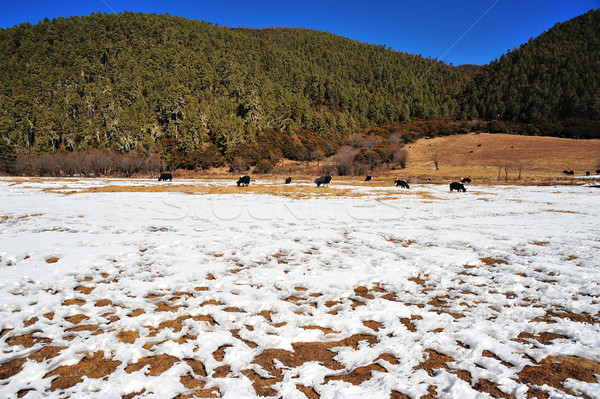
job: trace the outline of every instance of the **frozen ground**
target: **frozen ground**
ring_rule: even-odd
[[[585,187],[470,186],[467,193],[450,193],[446,185],[413,186],[409,192],[394,187],[372,190],[363,185],[345,187],[360,197],[310,196],[302,200],[257,193],[190,195],[166,192],[82,193],[67,195],[42,190],[53,187],[69,192],[110,184],[155,185],[155,181],[59,180],[13,181],[0,179],[0,397],[53,397],[216,397],[239,398],[261,396],[343,398],[431,397],[458,398],[495,397],[600,397],[600,198],[597,189]],[[187,181],[187,185],[232,185],[224,181],[199,182]],[[387,200],[379,200],[382,190],[389,193]]]

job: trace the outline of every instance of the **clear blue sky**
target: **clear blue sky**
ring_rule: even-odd
[[[0,27],[7,28],[25,22],[36,23],[44,18],[88,15],[93,12],[116,12],[129,11],[176,15],[230,26],[263,27],[283,26],[288,27],[305,27],[326,31],[363,42],[387,45],[396,50],[437,58],[456,65],[465,64],[485,64],[550,28],[557,22],[565,21],[600,6],[600,0],[372,0],[242,0],[203,0],[193,1],[171,0],[84,0],[78,1],[50,0],[0,0]]]

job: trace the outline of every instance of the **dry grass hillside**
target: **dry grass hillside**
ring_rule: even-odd
[[[576,176],[585,175],[587,170],[593,175],[600,166],[600,140],[579,140],[548,137],[525,136],[502,134],[472,133],[465,135],[459,135],[422,139],[408,146],[409,160],[405,174],[431,178],[432,180],[463,177],[467,176],[479,180],[497,180],[499,172],[503,181],[506,177],[505,167],[508,169],[508,181],[518,179],[520,165],[522,170],[521,181],[565,179],[562,170],[573,170]],[[433,161],[437,155],[439,170],[435,170],[435,165]]]
[[[479,183],[544,184],[554,183],[569,184],[588,171],[593,175],[600,166],[600,140],[579,140],[548,137],[512,135],[506,134],[470,133],[472,134],[447,136],[428,139],[421,139],[405,147],[408,153],[407,169],[393,169],[386,167],[371,172],[373,179],[372,185],[389,184],[395,178],[410,179],[414,182],[427,182],[438,183],[468,177]],[[280,180],[290,175],[294,180],[312,180],[321,173],[320,168],[328,161],[310,163],[284,160],[268,175],[259,175],[249,171],[253,177]],[[238,173],[227,173],[227,168],[223,167],[202,172],[178,171],[175,176],[182,178],[237,178]],[[363,177],[336,177],[334,181],[364,181]],[[562,170],[574,170],[574,177],[564,176]],[[437,154],[439,170],[435,170],[434,158]],[[519,179],[519,167],[521,167],[521,178]]]

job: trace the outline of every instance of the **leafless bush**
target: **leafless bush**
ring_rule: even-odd
[[[323,151],[321,149],[317,149],[311,153],[310,158],[311,160],[316,161],[317,161],[317,167],[321,161],[325,159],[325,155]]]
[[[237,173],[244,172],[250,169],[249,168],[249,167],[244,159],[240,157],[235,157],[231,163],[230,162],[230,167],[229,171],[232,172]]]
[[[346,145],[355,148],[367,148],[372,149],[376,147],[381,144],[385,140],[380,136],[372,134],[367,136],[359,134],[353,134],[349,136],[345,142]]]
[[[385,147],[385,152],[387,161],[393,163],[397,163],[402,169],[406,168],[406,164],[408,159],[408,152],[402,148],[402,146],[395,144],[391,144]]]
[[[90,153],[78,152],[61,152],[37,155],[33,154],[23,155],[16,160],[14,168],[15,173],[19,175],[58,176],[100,176],[115,173],[130,177],[135,173],[158,172],[164,168],[164,161],[156,154],[146,158],[134,151],[124,154],[95,151]]]

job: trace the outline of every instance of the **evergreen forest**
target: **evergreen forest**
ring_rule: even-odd
[[[455,66],[433,59],[394,50],[385,46],[362,43],[325,32],[299,28],[252,29],[223,27],[214,24],[167,15],[133,13],[105,14],[45,20],[33,25],[26,23],[0,31],[0,172],[10,172],[19,156],[103,152],[118,158],[152,159],[159,168],[206,168],[228,165],[235,170],[245,170],[249,166],[261,165],[267,170],[282,158],[305,160],[328,158],[358,135],[397,130],[414,140],[420,133],[414,126],[436,126],[423,133],[428,135],[465,133],[475,120],[479,127],[524,134],[545,134],[578,138],[599,137],[600,101],[600,10],[594,10],[559,25],[485,66]],[[394,140],[396,150],[403,145],[402,140]]]

